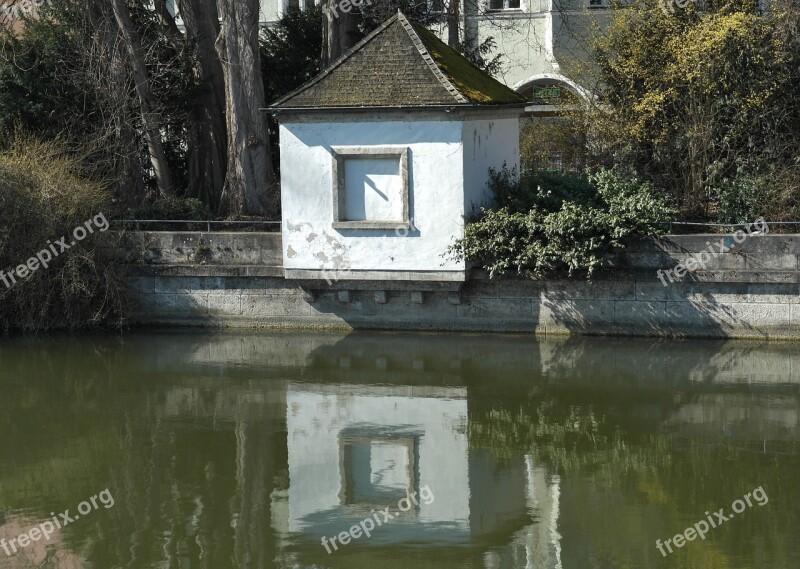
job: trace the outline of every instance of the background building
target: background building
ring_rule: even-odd
[[[475,46],[489,37],[495,38],[496,46],[492,57],[498,53],[503,54],[503,70],[497,78],[527,97],[533,102],[546,105],[555,102],[567,92],[586,98],[587,93],[580,80],[581,68],[586,60],[584,41],[593,24],[601,23],[607,15],[608,0],[458,0],[460,4],[462,34],[467,42]],[[262,25],[273,25],[292,5],[303,9],[312,3],[319,4],[319,0],[261,0]],[[442,5],[442,0],[427,0],[433,11],[437,5]],[[434,30],[445,38],[446,32],[443,25]],[[176,0],[170,0],[172,10]]]
[[[579,76],[586,57],[583,42],[593,23],[602,21],[608,13],[606,0],[458,0],[460,4],[462,34],[466,42],[476,46],[488,37],[493,37],[496,43],[494,54],[503,53],[503,71],[497,78],[537,103],[552,103],[566,91],[586,97],[586,90],[580,86]],[[279,19],[291,5],[303,8],[319,0],[262,0],[262,20],[264,25],[270,25]],[[432,10],[443,0],[427,0]],[[446,37],[446,29],[442,26],[435,30],[442,37]]]

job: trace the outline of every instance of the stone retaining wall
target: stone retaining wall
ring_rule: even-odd
[[[519,279],[489,280],[479,273],[465,284],[391,281],[305,281],[284,279],[279,263],[280,235],[270,234],[166,234],[155,237],[149,234],[134,238],[151,246],[137,249],[138,263],[129,265],[130,281],[139,305],[134,321],[141,324],[251,327],[438,330],[660,336],[800,338],[800,282],[798,268],[799,236],[753,236],[732,250],[713,257],[703,270],[695,270],[679,282],[663,286],[656,276],[656,269],[669,269],[723,236],[670,236],[658,241],[635,244],[623,254],[624,268],[616,274],[591,283],[580,281],[535,281]],[[203,263],[192,261],[199,249],[211,249]]]

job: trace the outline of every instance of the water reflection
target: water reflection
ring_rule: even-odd
[[[465,568],[694,568],[797,567],[800,563],[797,468],[800,464],[800,354],[792,344],[594,339],[540,339],[514,336],[370,334],[335,335],[154,333],[106,339],[13,340],[0,343],[0,428],[0,538],[12,539],[55,511],[63,511],[108,486],[117,504],[64,529],[46,545],[40,542],[9,558],[0,549],[0,569],[25,567],[314,568],[408,567]],[[762,484],[771,501],[662,559],[654,540],[673,536],[698,519]],[[388,506],[400,516],[329,554],[320,539],[337,535]],[[435,497],[398,512],[398,499],[425,488]]]

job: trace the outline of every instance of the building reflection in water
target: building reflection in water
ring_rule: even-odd
[[[234,381],[227,387],[209,381],[205,397],[196,373],[189,382],[185,396],[172,401],[175,414],[224,418],[235,422],[237,475],[236,558],[240,566],[274,566],[288,569],[402,567],[431,555],[437,568],[561,568],[563,555],[585,560],[611,542],[613,555],[627,555],[625,539],[608,540],[599,525],[587,536],[582,525],[588,503],[595,519],[614,516],[635,526],[649,524],[641,533],[653,536],[674,529],[670,523],[662,531],[660,504],[676,504],[676,499],[640,505],[637,493],[653,485],[641,482],[635,491],[606,492],[575,472],[561,479],[552,464],[539,463],[529,451],[507,446],[504,438],[471,440],[470,426],[490,429],[494,407],[512,413],[508,426],[520,424],[513,412],[530,400],[549,401],[565,413],[575,405],[595,405],[601,414],[611,414],[633,441],[639,433],[675,442],[675,453],[689,443],[713,450],[721,427],[727,439],[743,445],[763,437],[774,442],[799,440],[797,379],[790,374],[778,384],[773,363],[787,355],[766,350],[744,352],[753,373],[742,377],[728,361],[741,344],[646,343],[642,341],[605,341],[462,338],[453,339],[356,335],[335,340],[319,335],[298,346],[294,339],[257,338],[205,345],[193,355],[187,368]],[[322,537],[333,537],[401,498],[427,486],[436,498],[328,555],[321,543]],[[620,473],[629,460],[647,472],[663,452],[647,443],[618,455]],[[704,451],[697,461],[725,461]],[[249,370],[255,370],[269,383],[255,383]],[[563,534],[572,539],[572,547],[562,552]],[[626,504],[625,514],[615,512],[615,500]],[[578,450],[565,453],[570,460],[582,457]],[[736,492],[722,489],[723,499]]]
[[[1,373],[4,446],[0,451],[0,535],[11,537],[52,510],[71,507],[100,488],[112,487],[117,507],[66,529],[57,546],[89,567],[184,567],[188,568],[373,569],[496,569],[630,566],[650,569],[660,566],[651,539],[677,531],[713,503],[721,506],[746,489],[763,485],[771,497],[768,508],[748,512],[731,530],[754,537],[748,543],[732,533],[717,532],[713,549],[687,548],[687,567],[714,567],[705,556],[712,555],[733,566],[781,566],[733,561],[757,559],[800,559],[796,539],[797,470],[800,435],[800,353],[789,347],[756,344],[382,334],[354,334],[350,336],[254,334],[209,336],[203,335],[127,336],[123,344],[48,341],[44,347],[4,345]],[[340,534],[370,515],[425,487],[435,497],[329,555],[320,540]],[[0,558],[0,569],[21,569],[23,558]],[[33,429],[29,426],[48,424],[59,416],[58,428]]]
[[[506,547],[493,545],[482,555],[485,568],[513,567],[540,569],[561,568],[558,526],[559,477],[549,477],[544,468],[537,468],[530,455],[498,463],[491,453],[470,448],[467,431],[468,410],[467,387],[321,384],[290,382],[287,389],[286,418],[288,442],[289,489],[280,498],[285,505],[273,504],[273,512],[282,511],[284,518],[275,522],[283,547],[307,550],[314,547],[326,555],[320,538],[335,536],[387,507],[399,516],[373,531],[372,537],[361,536],[333,555],[347,553],[351,562],[377,548],[412,546],[466,548],[482,543],[507,543]],[[434,498],[400,514],[397,501],[422,488],[429,489]]]

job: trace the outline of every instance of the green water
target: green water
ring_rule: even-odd
[[[656,568],[800,568],[800,351],[796,344],[608,339],[540,339],[506,336],[364,333],[340,335],[259,333],[217,334],[152,332],[113,338],[55,338],[0,341],[0,538],[10,541],[25,533],[38,540],[0,554],[2,568],[315,568],[530,568],[543,569]],[[656,547],[723,508],[727,518],[735,506],[741,512],[663,555]],[[73,517],[83,514],[59,529],[41,525],[64,512]],[[30,528],[48,529],[49,541]]]

